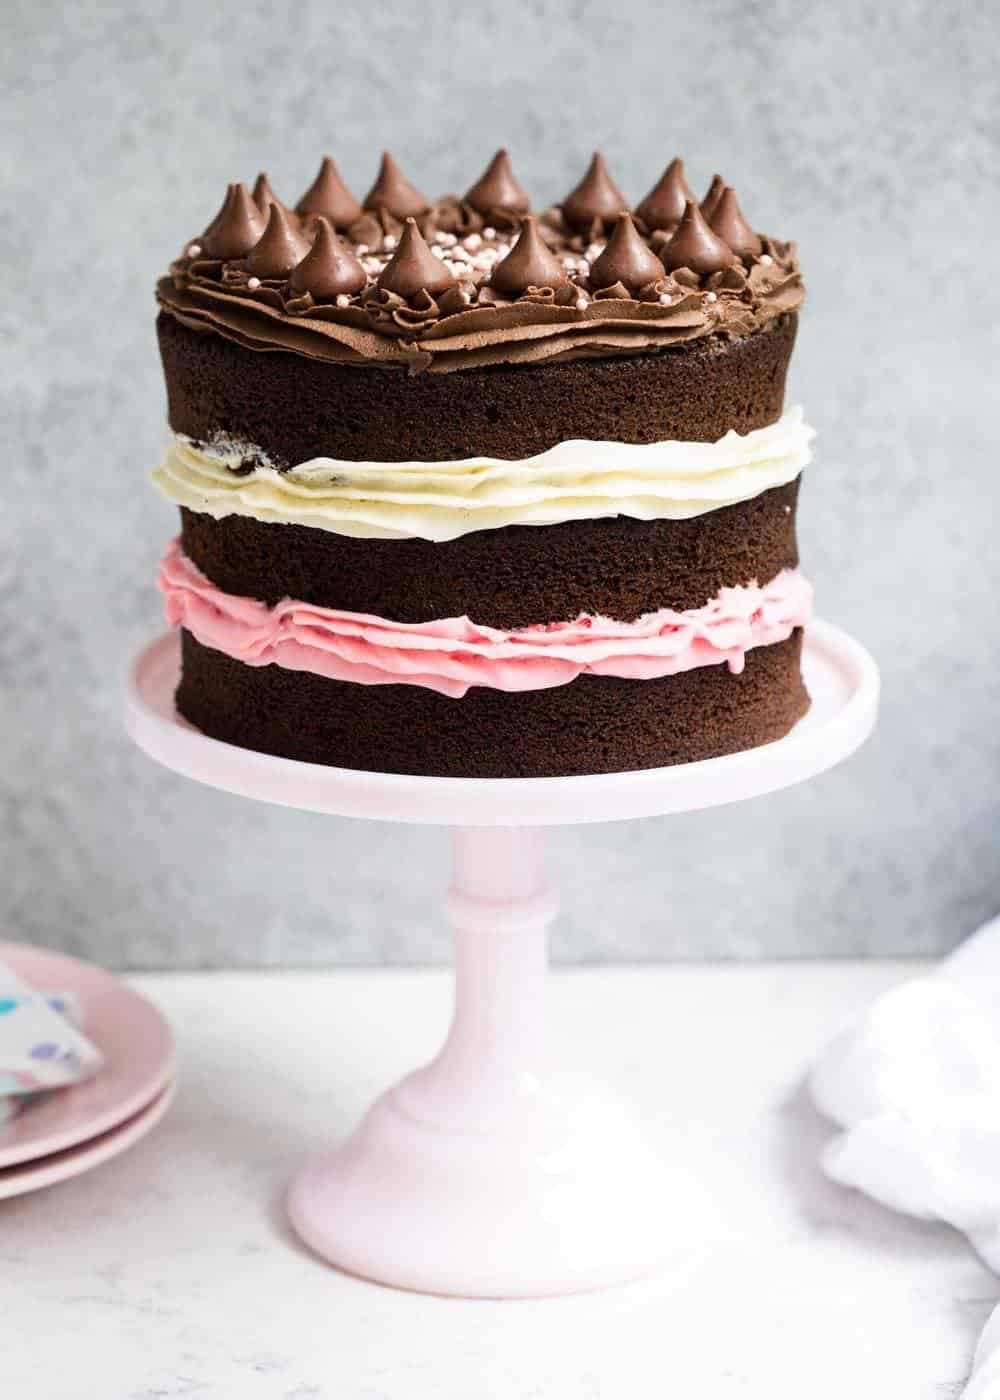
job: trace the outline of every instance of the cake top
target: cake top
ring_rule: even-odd
[[[278,349],[327,360],[442,372],[478,366],[637,353],[707,336],[740,337],[801,305],[804,295],[795,246],[757,233],[746,221],[734,191],[717,174],[700,204],[688,185],[681,159],[674,158],[649,192],[633,210],[597,152],[580,182],[560,203],[535,215],[506,151],[500,150],[465,195],[428,200],[386,152],[371,189],[360,203],[346,186],[332,158],[325,157],[316,178],[292,210],[280,201],[263,171],[250,192],[243,183],[231,184],[217,216],[185,248],[156,288],[160,304],[180,320],[259,350]]]

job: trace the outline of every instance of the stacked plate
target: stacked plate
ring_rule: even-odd
[[[81,1012],[81,1030],[102,1054],[104,1064],[93,1078],[46,1094],[0,1126],[0,1200],[73,1177],[118,1155],[148,1133],[162,1118],[172,1100],[174,1051],[170,1029],[157,1009],[142,996],[106,972],[67,956],[21,945],[0,943],[0,963],[6,964],[20,981],[35,989],[69,994]]]

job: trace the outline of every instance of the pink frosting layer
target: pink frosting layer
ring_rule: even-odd
[[[584,673],[635,679],[656,678],[707,665],[726,663],[734,674],[742,671],[748,649],[783,641],[812,615],[812,586],[795,570],[785,570],[763,587],[752,585],[724,589],[703,607],[682,612],[662,609],[627,623],[591,615],[509,631],[479,625],[464,617],[405,624],[286,599],[271,609],[259,601],[224,593],[213,585],[184,554],[175,540],[163,558],[158,583],[165,596],[168,623],[185,627],[201,643],[251,666],[274,664],[342,681],[370,684],[403,683],[423,686],[458,699],[473,685],[517,692],[564,685]]]

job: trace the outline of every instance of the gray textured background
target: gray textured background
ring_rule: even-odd
[[[125,657],[160,625],[152,575],[173,515],[145,483],[164,439],[164,401],[152,329],[152,282],[173,252],[213,214],[227,182],[269,167],[279,193],[295,199],[328,149],[361,194],[384,143],[431,193],[470,181],[501,140],[539,203],[564,193],[599,143],[625,189],[638,198],[677,150],[698,187],[721,168],[757,226],[799,239],[811,295],[791,384],[822,436],[803,498],[802,546],[824,612],[865,639],[882,663],[886,698],[878,738],[847,766],[804,787],[731,810],[555,833],[553,858],[567,897],[555,952],[576,959],[894,953],[942,950],[999,906],[1000,632],[996,530],[998,495],[997,54],[1000,26],[995,4],[661,3],[461,3],[269,6],[238,3],[55,4],[5,1],[0,14],[4,197],[0,203],[3,495],[0,507],[0,800],[0,937],[40,940],[122,965],[418,961],[447,954],[435,903],[445,877],[444,833],[333,820],[256,805],[197,787],[153,766],[126,743],[116,693]]]

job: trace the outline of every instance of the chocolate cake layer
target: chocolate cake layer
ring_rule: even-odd
[[[653,354],[525,366],[497,366],[451,374],[408,376],[402,369],[355,367],[279,351],[255,351],[215,334],[196,331],[162,311],[156,322],[167,385],[169,421],[174,430],[202,441],[220,433],[258,446],[283,468],[319,456],[361,461],[458,460],[480,456],[516,459],[539,453],[562,441],[578,438],[646,443],[664,440],[715,441],[731,428],[743,433],[774,422],[781,415],[787,366],[795,341],[797,314],[785,314],[752,334],[735,340],[716,337],[686,342]]]
[[[358,539],[299,525],[270,524],[235,515],[218,520],[182,509],[182,542],[185,553],[214,584],[228,593],[256,598],[273,606],[284,597],[407,623],[467,615],[478,623],[505,628],[572,619],[585,612],[627,621],[659,608],[701,608],[725,586],[767,581],[798,562],[795,531],[797,480],[747,501],[685,520],[644,522],[621,517],[540,527],[520,526],[471,533],[449,542]]]
[[[252,668],[198,643],[189,633],[182,633],[183,673],[176,700],[180,713],[207,735],[249,749],[294,759],[368,771],[478,778],[560,776],[658,767],[720,756],[780,739],[808,709],[808,697],[800,677],[801,630],[786,641],[750,650],[743,673],[733,676],[725,664],[698,668],[672,677],[638,681],[588,675],[550,689],[514,693],[475,687],[458,701],[419,686],[347,684],[272,665]]]

